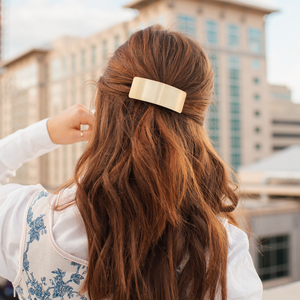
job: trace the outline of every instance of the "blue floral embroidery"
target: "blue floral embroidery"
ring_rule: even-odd
[[[41,215],[34,220],[32,208],[40,198],[48,196],[48,193],[41,191],[37,198],[30,207],[27,216],[27,222],[29,229],[28,233],[29,239],[26,245],[26,249],[23,255],[23,272],[25,272],[27,278],[26,283],[30,300],[38,300],[36,299],[45,300],[55,298],[64,299],[65,295],[68,298],[78,297],[82,300],[88,300],[73,289],[70,283],[74,283],[79,286],[84,277],[87,272],[87,267],[81,265],[74,262],[69,263],[71,266],[76,267],[76,272],[71,275],[69,279],[65,281],[66,272],[64,272],[58,268],[50,273],[53,273],[53,278],[49,279],[48,284],[45,276],[41,278],[40,282],[35,278],[32,272],[30,274],[30,263],[28,260],[28,253],[30,245],[35,241],[40,241],[40,236],[48,233],[44,221],[45,214]],[[19,296],[22,300],[26,300],[23,289],[17,286],[16,290]]]

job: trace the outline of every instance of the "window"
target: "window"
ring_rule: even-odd
[[[47,82],[49,79],[49,66],[47,62],[45,65],[45,81]]]
[[[272,92],[272,96],[274,99],[281,100],[291,100],[291,98],[290,93],[282,93],[274,92],[273,94]]]
[[[58,59],[53,59],[52,62],[52,66],[51,64],[52,70],[52,80],[54,81],[60,79],[60,60]]]
[[[219,140],[219,136],[212,135],[211,137],[210,135],[210,139],[212,143],[212,144],[216,150],[219,150],[220,141]]]
[[[257,134],[261,132],[261,131],[260,127],[256,127],[255,130],[255,131]]]
[[[241,132],[240,109],[240,64],[239,57],[235,56],[230,56],[228,61],[229,71],[229,90],[230,112],[230,125],[231,147],[231,164],[234,169],[237,169],[241,163]]]
[[[241,146],[241,142],[239,137],[233,137],[231,140],[231,147],[234,148],[240,148]]]
[[[231,130],[238,131],[240,131],[240,126],[241,128],[240,124],[240,120],[235,119],[231,119]]]
[[[115,36],[115,51],[118,47],[119,49],[120,43],[120,38],[117,34],[117,36]]]
[[[216,150],[220,153],[220,115],[218,103],[219,85],[218,63],[218,58],[216,54],[211,52],[210,56],[210,60],[213,67],[214,73],[214,100],[209,107],[208,112],[208,117],[209,135],[213,145]]]
[[[103,59],[106,59],[107,57],[107,41],[103,41],[102,44],[102,55]]]
[[[219,119],[216,117],[210,117],[209,120],[209,128],[211,131],[218,130],[219,130]]]
[[[296,121],[280,120],[273,120],[272,123],[275,124],[290,125],[296,125],[294,126],[300,125],[300,121]]]
[[[54,111],[54,113],[58,113],[59,109],[59,105],[61,100],[61,88],[59,83],[56,83],[52,85],[52,104]]]
[[[214,93],[216,97],[215,96],[216,103],[218,103],[219,87],[219,77],[218,68],[219,70],[218,62],[218,58],[216,54],[212,53],[210,56],[210,60],[213,67],[214,73]]]
[[[236,103],[232,102],[230,104],[230,112],[233,114],[239,114],[240,112],[240,103]]]
[[[71,83],[71,104],[73,105],[77,103],[77,100],[76,97],[77,99],[76,95],[77,97],[76,88],[76,83],[74,79]]]
[[[218,27],[217,22],[209,20],[210,21],[206,21],[206,37],[209,44],[213,45],[217,45],[218,43]]]
[[[85,50],[82,50],[81,53],[81,67],[83,71],[85,68]]]
[[[259,84],[260,83],[260,79],[257,77],[256,76],[253,80],[255,84]]]
[[[261,53],[262,51],[262,34],[261,30],[257,29],[249,29],[248,32],[248,43],[249,51],[255,53]]]
[[[67,76],[67,60],[65,56],[63,59],[62,57],[62,76],[65,77]]]
[[[258,273],[262,281],[289,276],[289,243],[290,243],[288,235],[280,235],[282,236],[268,237],[260,238],[260,242],[258,243],[260,246],[260,250],[258,253]]]
[[[300,138],[300,134],[294,133],[296,134],[290,133],[273,133],[273,137],[286,138],[298,138],[296,139]]]
[[[260,111],[256,110],[258,111],[255,111],[255,115],[258,117],[260,116]]]
[[[253,60],[252,63],[252,68],[257,70],[258,69],[260,68],[260,62],[257,60]]]
[[[128,39],[135,31],[136,30],[130,29],[128,29],[127,35]]]
[[[231,156],[231,163],[234,168],[237,168],[240,164],[241,166],[241,155],[238,153],[232,153]]]
[[[75,54],[72,54],[71,58],[72,62],[72,72],[74,75],[76,68],[76,59]]]
[[[255,94],[254,97],[254,98],[256,101],[260,100],[260,95],[259,94]]]
[[[255,146],[256,150],[260,150],[261,149],[261,145],[260,144],[256,144]]]
[[[163,26],[167,25],[166,24],[166,20],[164,15],[160,15],[158,18],[158,23]]]
[[[238,26],[234,25],[228,25],[228,45],[231,47],[237,47],[239,44],[239,30]]]
[[[91,60],[92,66],[95,66],[96,64],[96,47],[94,44],[91,49]]]
[[[178,30],[182,32],[190,35],[194,37],[196,37],[196,21],[195,17],[190,16],[186,15],[178,15],[177,20],[178,18]]]

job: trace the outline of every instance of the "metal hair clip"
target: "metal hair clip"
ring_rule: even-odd
[[[148,79],[138,77],[134,77],[130,91],[129,98],[143,101],[158,105],[180,113],[182,112],[186,97],[186,92],[172,86],[159,82]]]

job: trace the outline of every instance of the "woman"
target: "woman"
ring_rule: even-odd
[[[0,274],[12,281],[21,299],[79,298],[124,300],[131,299],[147,300],[196,299],[261,299],[262,286],[248,251],[248,238],[238,227],[233,212],[238,202],[235,185],[230,179],[227,168],[211,145],[203,126],[206,109],[211,102],[213,90],[213,72],[207,56],[198,44],[181,33],[169,31],[155,25],[136,33],[113,54],[103,75],[97,83],[96,111],[95,118],[87,109],[78,105],[49,120],[44,120],[2,140],[0,146],[0,162],[2,181],[13,173],[22,163],[57,148],[56,144],[69,144],[83,139],[89,141],[83,154],[77,163],[73,179],[62,187],[57,194],[51,195],[40,186],[22,186],[11,184],[1,187],[0,233],[1,237]],[[80,131],[80,124],[86,124],[90,126],[88,131]]]

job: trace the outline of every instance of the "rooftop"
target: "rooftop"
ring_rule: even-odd
[[[45,49],[34,48],[29,50],[25,52],[24,52],[16,57],[10,60],[2,62],[0,65],[0,68],[8,67],[10,65],[20,60],[33,54],[38,54],[42,53],[43,54],[49,52],[47,51],[49,50]]]
[[[243,166],[239,168],[239,171],[246,171],[255,172],[260,171],[267,172],[269,171],[273,173],[275,172],[282,173],[282,172],[287,173],[291,173],[300,174],[300,145],[293,145],[278,152],[272,155],[267,157],[247,166]]]
[[[210,2],[230,4],[236,6],[257,10],[268,14],[274,12],[278,11],[278,10],[271,0],[265,1],[267,0],[214,0],[210,0]],[[126,8],[137,9],[141,9],[150,4],[155,2],[162,1],[164,0],[135,0],[124,6]]]

